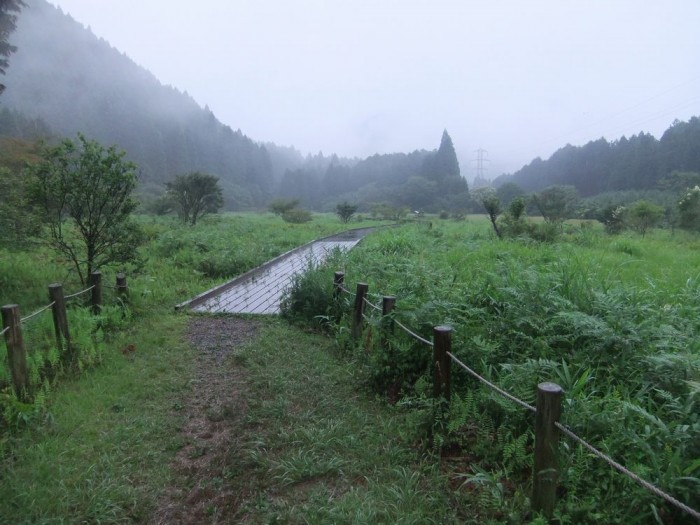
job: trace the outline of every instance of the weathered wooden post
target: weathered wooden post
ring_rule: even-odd
[[[63,289],[61,283],[55,283],[48,286],[49,300],[53,303],[52,310],[52,314],[55,330],[57,344],[61,357],[70,361],[72,350],[68,325],[65,299]]]
[[[19,399],[23,401],[27,401],[29,397],[29,376],[27,366],[26,353],[23,340],[21,325],[21,320],[19,306],[15,304],[2,306],[2,315],[4,332],[8,355],[8,360],[10,368],[14,391]]]
[[[123,273],[118,273],[116,277],[116,292],[119,297],[128,297],[128,287],[126,275]]]
[[[389,334],[393,334],[394,330],[394,321],[390,314],[395,309],[396,297],[394,296],[384,296],[382,303],[382,323],[381,346],[384,351],[390,351]]]
[[[443,397],[449,403],[451,392],[451,379],[450,375],[451,363],[451,358],[447,355],[451,350],[451,339],[452,327],[442,325],[434,327],[433,331],[434,367],[434,386],[433,393],[436,398]]]
[[[364,305],[364,300],[368,291],[368,284],[364,283],[357,283],[353,314],[351,333],[353,339],[358,339],[362,336]]]
[[[545,382],[538,385],[536,407],[535,438],[535,452],[533,472],[533,509],[542,512],[548,519],[552,517],[556,501],[556,491],[558,479],[558,455],[559,433],[554,424],[560,420],[563,389],[558,385],[553,383]]]
[[[333,293],[333,297],[336,301],[341,296],[345,273],[341,271],[337,271],[334,274]]]
[[[101,312],[102,298],[102,275],[100,271],[95,271],[90,274],[90,280],[89,282],[92,287],[91,302],[93,314],[97,315]]]

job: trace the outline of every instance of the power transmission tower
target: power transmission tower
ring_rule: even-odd
[[[488,158],[488,151],[480,148],[475,151],[476,155],[476,159],[472,161],[476,163],[476,174],[474,184],[475,187],[484,186],[488,185],[489,182],[485,175],[486,171],[485,164],[491,161]]]

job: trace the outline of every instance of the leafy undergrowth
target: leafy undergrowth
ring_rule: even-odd
[[[648,480],[693,507],[700,508],[700,350],[700,280],[696,236],[658,232],[643,238],[634,235],[608,236],[588,226],[567,226],[556,243],[541,243],[526,239],[494,241],[485,222],[437,222],[430,227],[412,225],[371,235],[341,263],[343,267],[319,269],[295,282],[294,294],[306,297],[306,305],[317,295],[318,319],[331,320],[338,307],[327,307],[334,270],[345,270],[346,287],[354,291],[354,282],[368,282],[371,302],[381,304],[383,294],[396,296],[396,318],[428,340],[435,325],[453,326],[453,353],[478,373],[533,405],[538,382],[556,382],[565,390],[563,421],[584,438]],[[445,463],[464,507],[473,509],[469,523],[522,523],[532,519],[530,505],[533,438],[533,421],[528,412],[492,392],[453,365],[453,398],[448,419],[433,427],[433,445],[449,458]],[[561,447],[561,484],[555,519],[561,523],[686,523],[689,517],[618,473],[566,438]],[[368,324],[360,342],[350,341],[348,315],[341,324],[325,323],[349,358],[365,367],[372,387],[402,405],[424,406],[431,394],[430,350],[397,329],[389,353],[379,346],[381,322],[373,309],[367,308]],[[351,307],[352,295],[341,295],[346,311]]]

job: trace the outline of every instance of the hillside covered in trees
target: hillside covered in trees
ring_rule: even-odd
[[[123,149],[139,169],[139,194],[158,197],[176,176],[195,171],[219,177],[226,209],[263,209],[274,198],[298,199],[306,208],[331,211],[341,201],[355,202],[363,212],[378,206],[436,211],[482,211],[478,202],[470,201],[467,184],[461,174],[451,137],[445,130],[438,149],[370,156],[365,159],[350,159],[320,154],[303,156],[296,148],[257,141],[219,121],[207,107],[202,108],[187,93],[160,83],[156,77],[45,0],[27,0],[10,41],[17,46],[3,80],[7,88],[0,98],[0,136],[32,140],[48,136],[74,138],[78,131],[97,141]],[[579,147],[566,145],[546,160],[538,158],[514,173],[495,179],[494,186],[517,185],[518,192],[533,193],[553,185],[574,186],[581,197],[632,190],[654,190],[674,172],[700,172],[700,118],[694,117],[686,122],[676,121],[659,139],[644,133],[611,141],[601,138]]]
[[[350,198],[364,202],[384,201],[393,205],[425,207],[441,192],[451,193],[451,200],[439,204],[445,206],[467,200],[466,182],[461,178],[451,139],[445,132],[440,148],[435,152],[419,151],[409,154],[375,155],[365,160],[340,158],[321,154],[304,156],[294,148],[258,142],[220,122],[208,108],[202,108],[186,93],[160,83],[156,77],[45,0],[28,0],[19,17],[12,41],[17,48],[7,72],[7,89],[0,100],[0,134],[18,138],[33,139],[50,135],[73,137],[79,132],[106,145],[116,144],[139,167],[140,193],[155,196],[162,194],[167,183],[180,174],[196,171],[219,177],[227,209],[248,209],[264,207],[270,199],[280,196],[300,197],[307,206],[315,208],[332,207],[339,199]]]
[[[55,7],[43,0],[28,0],[20,15],[12,41],[17,47],[6,76],[7,89],[0,100],[3,107],[0,123],[2,132],[27,137],[33,129],[73,138],[78,131],[107,145],[116,144],[140,167],[141,192],[160,193],[164,184],[178,173],[199,170],[219,176],[230,208],[250,207],[263,204],[270,194],[273,183],[273,169],[268,147],[256,143],[241,132],[224,125],[206,108],[202,109],[188,94],[162,84],[150,73]]]
[[[687,122],[675,121],[659,140],[649,134],[641,133],[628,138],[624,137],[610,142],[602,138],[578,147],[567,145],[557,151],[547,160],[537,158],[513,174],[501,176],[493,182],[497,187],[511,181],[527,192],[535,192],[552,185],[573,185],[584,198],[606,192],[656,189],[661,181],[674,172],[700,172],[700,118],[694,117]]]

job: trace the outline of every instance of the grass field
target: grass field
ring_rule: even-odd
[[[689,505],[700,507],[699,325],[700,299],[700,237],[682,232],[655,231],[644,238],[630,234],[607,236],[594,225],[568,224],[557,243],[540,243],[525,239],[496,241],[483,217],[462,221],[432,219],[373,234],[348,256],[310,274],[297,290],[327,309],[333,270],[344,269],[349,289],[359,280],[369,283],[371,300],[380,302],[382,294],[397,296],[397,318],[428,339],[435,324],[453,325],[454,354],[488,378],[531,404],[538,381],[555,381],[566,390],[563,421],[590,442]],[[450,417],[444,422],[433,421],[428,351],[398,332],[389,357],[378,349],[375,319],[358,346],[349,339],[346,321],[324,325],[330,338],[274,321],[264,322],[252,343],[239,345],[222,363],[225,370],[244,372],[245,419],[235,419],[238,446],[222,459],[224,469],[210,477],[213,489],[259,495],[241,499],[229,514],[213,503],[201,518],[210,522],[291,523],[537,523],[529,508],[533,423],[527,414],[456,371]],[[114,303],[96,324],[76,308],[70,311],[92,356],[81,370],[60,370],[43,384],[38,405],[20,408],[3,392],[2,464],[0,468],[0,521],[9,523],[152,522],[173,487],[184,489],[192,481],[177,468],[177,456],[191,444],[183,440],[182,431],[200,355],[186,337],[188,317],[173,314],[173,305],[295,246],[344,228],[334,217],[318,216],[308,225],[288,225],[272,215],[235,214],[213,217],[190,229],[168,219],[141,218],[149,243],[142,249],[142,266],[129,269],[130,300],[126,309],[107,291],[107,302]],[[688,518],[570,443],[563,443],[560,497],[555,516],[560,523],[687,523]],[[0,252],[0,300],[19,303],[26,313],[46,303],[46,285],[61,280],[70,292],[79,286],[49,252]],[[48,359],[53,334],[49,316],[27,326],[27,336]],[[131,343],[136,349],[132,356],[121,352]],[[105,282],[112,282],[114,273],[106,271]]]

